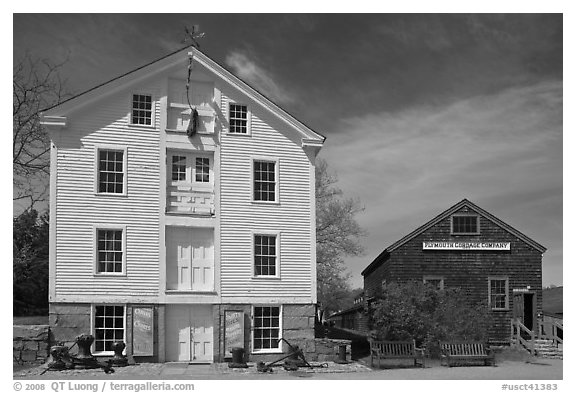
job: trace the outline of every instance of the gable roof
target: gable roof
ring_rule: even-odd
[[[191,45],[189,45],[135,69],[89,89],[43,111],[42,115],[47,117],[63,115],[102,98],[112,93],[170,68],[187,59],[189,55],[193,55],[194,60],[211,72],[253,99],[263,107],[300,132],[303,136],[303,143],[321,146],[326,137],[313,130],[270,99],[199,50]]]
[[[386,257],[393,251],[427,230],[464,207],[467,207],[477,212],[477,213],[531,246],[542,253],[546,252],[546,248],[522,233],[473,203],[466,199],[463,200],[441,213],[423,225],[386,248],[383,252],[376,257],[372,263],[361,272],[362,276],[368,274],[388,258]]]

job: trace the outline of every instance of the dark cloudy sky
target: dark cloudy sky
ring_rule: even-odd
[[[357,218],[369,234],[364,240],[366,255],[346,260],[355,287],[362,286],[360,272],[386,247],[463,198],[467,198],[548,248],[543,260],[543,285],[562,284],[563,187],[562,178],[563,33],[561,14],[474,15],[376,14],[298,15],[154,14],[140,15],[47,15],[15,14],[13,19],[15,60],[27,51],[38,57],[67,62],[62,71],[70,91],[77,93],[180,48],[184,25],[199,24],[206,37],[201,40],[202,51],[244,79],[328,139],[321,155],[338,174],[339,184],[347,196],[359,198],[367,210]]]

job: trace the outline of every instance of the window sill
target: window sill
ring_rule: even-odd
[[[252,279],[257,280],[269,280],[280,281],[281,279],[281,277],[277,275],[272,276],[258,275],[254,275],[253,274]]]
[[[139,129],[146,130],[155,130],[157,126],[153,125],[148,125],[136,124],[128,123],[127,126],[129,128]]]
[[[226,131],[222,133],[226,135],[236,136],[247,137],[251,137],[251,132],[244,133],[240,133],[234,132]]]
[[[255,205],[261,205],[265,206],[268,205],[272,206],[276,205],[280,205],[280,202],[278,201],[260,201],[252,200],[251,203]]]
[[[506,312],[511,310],[509,308],[503,309],[497,308],[499,309],[493,309],[492,307],[491,311],[496,312]]]
[[[93,273],[93,276],[96,277],[127,277],[127,274],[125,273]]]
[[[268,350],[255,350],[251,351],[252,356],[253,355],[268,354],[282,354],[283,352],[281,348],[276,348],[278,349]]]
[[[172,289],[168,289],[164,291],[166,295],[185,295],[189,294],[194,295],[202,294],[209,295],[217,295],[217,292],[214,290],[184,290]]]
[[[92,352],[93,355],[97,357],[114,356],[114,351],[109,351],[105,352]]]
[[[94,195],[98,197],[110,198],[121,197],[126,197],[128,196],[127,193],[105,193],[95,192]]]

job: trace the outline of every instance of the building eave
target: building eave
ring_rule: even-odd
[[[546,248],[514,228],[502,221],[483,209],[466,199],[463,200],[452,206],[412,232],[402,238],[388,247],[380,254],[360,273],[365,276],[373,271],[385,261],[385,257],[400,247],[454,213],[466,206],[470,208],[506,231],[528,244],[541,253],[545,252]]]
[[[264,108],[298,131],[302,136],[302,146],[312,146],[321,148],[326,138],[309,127],[272,101],[205,54],[192,46],[187,46],[160,58],[87,90],[43,111],[44,117],[57,116],[63,116],[127,87],[164,71],[179,64],[183,61],[183,54],[191,56],[200,64],[220,78],[251,98]]]

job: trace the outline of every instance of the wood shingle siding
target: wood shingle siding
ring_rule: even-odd
[[[489,302],[489,277],[502,277],[508,279],[508,302],[506,310],[495,310],[491,311],[490,339],[497,341],[505,341],[509,339],[510,321],[513,311],[513,289],[529,290],[536,295],[536,310],[540,312],[542,305],[542,251],[523,239],[484,216],[482,210],[475,211],[471,203],[451,213],[479,214],[480,224],[480,235],[452,235],[450,214],[402,243],[398,242],[384,252],[363,272],[366,297],[378,296],[382,290],[382,280],[393,282],[423,281],[424,276],[442,276],[444,281],[444,288],[460,287],[471,302]],[[510,242],[510,251],[476,250],[423,250],[423,241]]]

